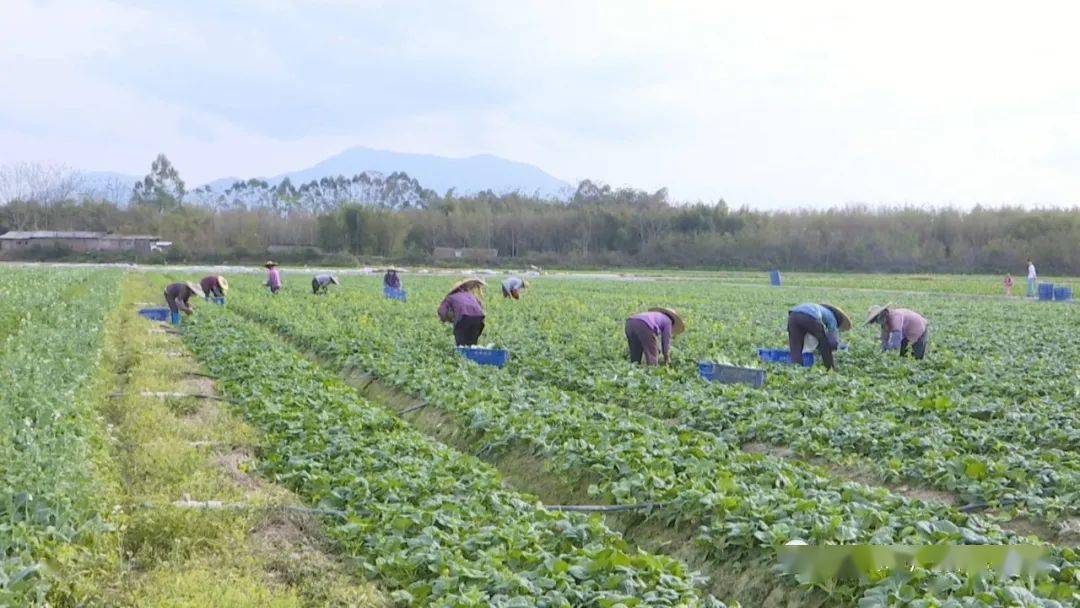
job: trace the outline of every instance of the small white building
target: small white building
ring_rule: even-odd
[[[131,251],[142,254],[149,254],[153,251],[159,251],[168,246],[156,236],[148,235],[126,235],[102,232],[74,231],[10,231],[0,235],[0,252],[24,251],[36,248],[59,248],[79,252],[124,251]]]

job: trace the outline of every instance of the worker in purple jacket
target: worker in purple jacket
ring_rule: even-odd
[[[391,268],[386,271],[383,278],[384,282],[384,288],[401,289],[401,281],[396,268]]]
[[[194,283],[188,282],[179,282],[168,285],[164,292],[166,303],[169,308],[171,313],[175,314],[181,311],[190,315],[193,311],[189,303],[192,296],[204,297],[205,295],[200,286]]]
[[[655,307],[646,312],[629,317],[625,324],[625,335],[629,346],[630,362],[641,363],[643,356],[647,365],[659,365],[661,352],[665,364],[671,364],[670,346],[673,337],[685,332],[685,323],[673,309],[662,307]]]
[[[485,313],[481,302],[478,296],[482,294],[486,283],[479,279],[467,279],[456,284],[444,299],[438,309],[438,318],[445,323],[452,323],[456,346],[473,346],[477,344],[485,326]]]
[[[229,287],[227,279],[225,277],[217,275],[212,275],[203,278],[200,282],[200,286],[206,297],[224,297]]]
[[[882,351],[899,350],[901,356],[905,356],[910,345],[914,359],[922,360],[925,355],[929,337],[929,325],[927,320],[922,316],[914,311],[903,308],[896,308],[890,303],[883,306],[874,306],[870,308],[867,319],[866,324],[877,323],[881,329]]]

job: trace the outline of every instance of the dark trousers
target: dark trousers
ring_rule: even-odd
[[[181,299],[170,297],[170,295],[167,291],[164,293],[167,305],[171,313],[175,314],[182,310],[185,312],[190,312],[191,310],[189,305]]]
[[[327,285],[320,285],[317,279],[312,279],[312,284],[313,294],[318,294],[322,291],[324,293],[328,291]]]
[[[457,346],[473,346],[477,344],[485,326],[485,317],[481,316],[463,316],[456,321],[453,328],[455,340]]]
[[[806,335],[812,335],[818,342],[818,351],[827,369],[833,369],[834,363],[832,349],[830,348],[823,323],[808,314],[799,312],[790,312],[788,322],[789,350],[792,362],[797,364],[801,362],[804,342]]]
[[[915,359],[922,360],[925,356],[926,349],[928,344],[929,332],[929,326],[923,333],[912,345],[906,338],[901,341],[900,355],[905,357],[909,344],[912,349],[912,353]]]
[[[625,325],[625,334],[627,339],[630,355],[630,362],[635,363],[641,363],[643,356],[647,365],[659,365],[659,344],[658,337],[645,322],[639,319],[628,318]]]

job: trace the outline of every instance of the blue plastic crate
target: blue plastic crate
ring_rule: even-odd
[[[139,310],[140,315],[152,321],[164,322],[169,320],[169,308],[144,308]]]
[[[785,349],[758,349],[759,356],[763,362],[770,363],[792,364],[789,351]],[[815,359],[814,353],[802,353],[802,365],[805,367],[810,367],[814,365]]]
[[[1054,298],[1054,284],[1050,283],[1039,283],[1037,289],[1038,299],[1044,301],[1052,301]]]
[[[776,286],[782,286],[782,278],[781,274],[779,270],[771,270],[770,273],[770,281],[771,285]]]
[[[481,365],[495,366],[502,369],[509,361],[509,352],[504,349],[492,349],[461,347],[456,347],[458,353],[471,360]]]
[[[766,372],[758,369],[738,367],[708,362],[699,362],[699,372],[701,377],[710,382],[747,384],[756,388],[760,388],[765,384]]]
[[[1054,290],[1054,297],[1055,301],[1072,301],[1072,289],[1068,287],[1062,286],[1056,286]]]
[[[384,287],[384,296],[388,299],[392,299],[404,302],[408,301],[407,300],[407,295],[405,290],[388,287]]]

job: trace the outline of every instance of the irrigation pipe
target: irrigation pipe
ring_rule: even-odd
[[[544,505],[544,509],[551,511],[566,512],[612,512],[625,511],[650,510],[665,507],[668,503],[642,503],[630,505]]]
[[[258,505],[247,503],[232,503],[215,500],[209,500],[201,501],[197,500],[183,499],[164,504],[156,504],[147,502],[130,505],[135,508],[148,509],[159,509],[165,507],[183,509],[217,511],[279,511],[324,516],[347,517],[346,513],[340,510],[282,505]],[[555,512],[571,512],[598,513],[629,511],[650,510],[664,507],[668,503],[642,503],[630,505],[540,505],[543,509]]]
[[[427,402],[414,406],[410,407],[400,412],[399,415],[403,415],[415,412],[428,406]]]
[[[195,398],[233,403],[229,400],[216,395],[199,393],[166,392],[142,391],[139,395],[143,397],[151,397],[164,399],[169,398]],[[109,397],[120,398],[124,397],[128,393],[120,392],[109,393]]]

